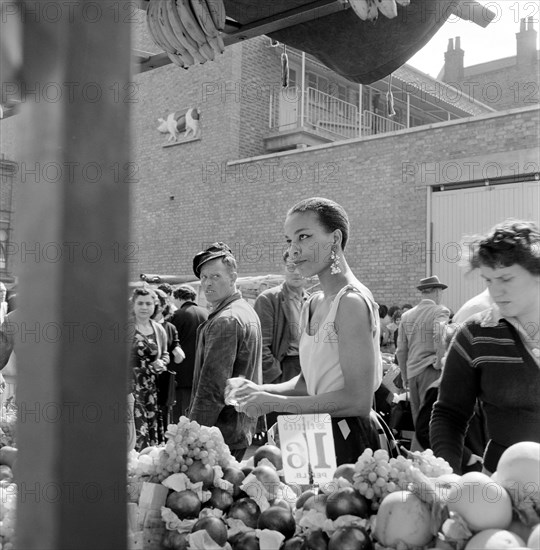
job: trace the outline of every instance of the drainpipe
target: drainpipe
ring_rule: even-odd
[[[305,108],[305,52],[302,52],[301,83],[301,94],[300,117],[300,126],[302,127],[304,126]]]
[[[409,128],[410,126],[410,95],[408,92],[406,95],[406,127]]]

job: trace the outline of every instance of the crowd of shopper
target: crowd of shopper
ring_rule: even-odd
[[[373,409],[375,403],[385,403],[391,413],[398,390],[411,406],[412,449],[432,448],[437,456],[445,458],[457,473],[473,470],[495,471],[500,454],[511,444],[524,440],[540,442],[540,234],[536,223],[514,220],[503,221],[471,244],[470,268],[479,270],[487,289],[464,304],[455,315],[443,304],[446,284],[433,275],[418,282],[419,304],[378,305],[369,289],[352,272],[345,254],[350,229],[346,211],[338,204],[325,198],[310,198],[295,204],[284,218],[283,283],[260,294],[252,307],[237,288],[238,266],[228,245],[218,241],[193,255],[193,272],[205,297],[206,307],[197,306],[197,294],[191,285],[151,287],[147,285],[134,289],[130,300],[131,340],[128,395],[129,447],[140,450],[163,442],[167,425],[185,415],[203,425],[219,427],[233,455],[240,461],[249,446],[285,413],[330,413],[337,463],[354,462],[367,446],[373,449],[380,447],[380,423]],[[8,327],[16,314],[6,301],[6,288],[0,285],[0,312],[1,372],[13,360],[14,334]],[[398,375],[390,390],[383,381],[383,355],[392,359]],[[317,275],[321,290],[310,294],[306,291],[306,280]]]

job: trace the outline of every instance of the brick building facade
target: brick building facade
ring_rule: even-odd
[[[265,36],[228,47],[217,61],[183,70],[171,65],[133,76],[132,83],[118,98],[132,103],[132,241],[125,251],[124,260],[130,262],[133,280],[143,272],[190,276],[192,256],[206,243],[221,240],[228,243],[237,254],[241,276],[279,272],[283,245],[282,225],[287,209],[298,200],[312,195],[326,196],[344,205],[350,217],[352,230],[347,257],[355,273],[384,304],[416,300],[415,283],[431,269],[425,254],[410,254],[410,243],[428,243],[430,191],[440,185],[470,184],[484,180],[511,181],[540,172],[537,145],[540,134],[538,104],[504,100],[498,107],[460,94],[451,96],[445,83],[430,80],[446,93],[443,97],[431,94],[431,108],[444,107],[450,120],[348,139],[336,139],[310,147],[268,153],[265,143],[270,131],[272,96],[281,93],[280,49],[271,46]],[[201,112],[201,133],[197,138],[171,143],[158,129],[158,118],[196,106]],[[22,157],[14,141],[17,116],[2,121],[2,152],[6,158],[18,162]],[[420,97],[426,92],[421,73],[408,69],[402,73],[401,88]],[[156,51],[141,19],[133,36],[134,47],[140,50]],[[513,78],[499,82],[506,98],[511,97]]]
[[[516,55],[471,66],[464,67],[465,50],[461,48],[460,36],[449,40],[448,47],[445,53],[445,64],[439,76],[441,80],[456,88],[460,92],[466,94],[498,110],[510,109],[520,106],[531,106],[540,102],[540,53],[537,49],[537,32],[534,26],[533,17],[520,20],[520,28],[516,35]]]

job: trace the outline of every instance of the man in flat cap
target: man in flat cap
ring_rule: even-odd
[[[440,376],[442,365],[441,360],[444,354],[444,331],[450,315],[450,310],[441,304],[442,295],[447,286],[439,281],[437,275],[421,279],[418,289],[421,293],[422,299],[415,307],[403,313],[399,330],[396,356],[401,372],[404,385],[408,386],[409,391],[412,417],[415,423],[427,389]],[[422,449],[414,437],[412,444],[412,450]]]
[[[254,310],[241,296],[240,292],[236,289],[237,269],[236,261],[229,247],[218,241],[196,255],[193,261],[193,269],[196,276],[200,278],[202,289],[211,308],[208,319],[198,329],[192,394],[188,415],[190,419],[207,426],[217,426],[222,432],[225,442],[229,447],[233,456],[240,461],[251,442],[257,422],[224,402],[224,391],[227,379],[235,377],[244,377],[258,384],[262,383],[262,338],[260,321]]]

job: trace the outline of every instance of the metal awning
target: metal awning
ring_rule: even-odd
[[[473,0],[411,0],[408,6],[398,5],[398,16],[391,19],[381,15],[374,21],[364,21],[358,17],[347,0],[224,0],[226,16],[226,25],[221,35],[226,46],[261,35],[266,35],[280,42],[313,55],[329,68],[353,82],[368,84],[387,76],[402,65],[426,44],[449,17],[459,17],[485,27],[496,15]],[[171,63],[167,53],[151,54],[146,52],[134,51],[140,73]],[[140,7],[145,10],[151,1],[162,0],[139,0]]]

